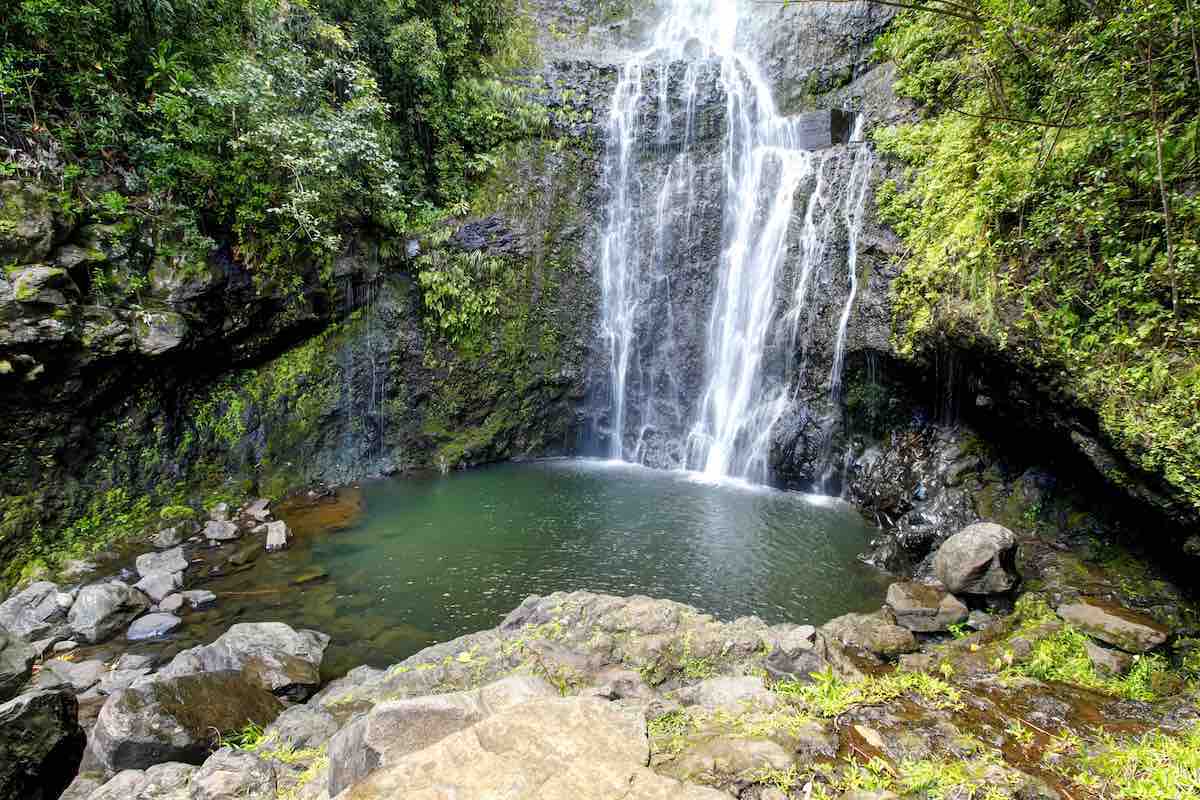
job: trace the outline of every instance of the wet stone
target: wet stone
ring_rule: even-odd
[[[1153,649],[1166,642],[1168,630],[1146,616],[1117,605],[1093,598],[1082,598],[1080,602],[1060,606],[1057,610],[1060,617],[1079,628],[1094,638],[1132,653],[1142,653]]]
[[[897,624],[914,632],[939,632],[948,630],[950,625],[958,624],[967,619],[968,609],[962,602],[943,589],[915,582],[909,581],[894,583],[888,588],[886,602],[895,614]]]
[[[126,638],[131,641],[139,641],[162,637],[179,627],[182,622],[180,618],[172,614],[159,612],[146,615],[134,621],[127,632]]]

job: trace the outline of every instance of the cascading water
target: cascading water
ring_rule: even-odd
[[[753,61],[735,48],[739,20],[736,0],[671,0],[648,48],[633,55],[621,70],[609,117],[608,197],[601,253],[604,334],[609,354],[608,451],[613,458],[693,469],[711,476],[767,481],[773,430],[797,400],[794,387],[805,369],[814,317],[811,294],[818,274],[828,266],[834,231],[841,221],[852,240],[848,254],[850,293],[839,319],[830,383],[832,398],[837,401],[846,336],[857,286],[857,235],[861,226],[871,164],[868,148],[853,148],[843,159],[805,148],[800,120],[778,113],[768,84]],[[670,267],[688,266],[697,247],[694,221],[704,188],[720,192],[720,240],[706,329],[697,332],[696,350],[702,350],[703,374],[689,384],[681,354],[689,345],[676,339],[678,308]],[[709,78],[724,100],[719,186],[697,187],[697,124],[700,84]],[[797,218],[796,198],[808,190],[803,216]],[[655,229],[647,238],[641,228],[652,219]],[[652,125],[644,117],[656,105],[658,114]]]

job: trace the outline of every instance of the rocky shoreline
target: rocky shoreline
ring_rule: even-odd
[[[205,524],[181,523],[154,536],[155,549],[134,558],[135,584],[115,578],[76,585],[38,581],[0,603],[0,798],[215,800],[238,798],[526,797],[625,798],[886,798],[890,797],[1023,798],[1153,796],[1121,793],[1121,775],[1105,773],[1106,761],[1133,748],[1185,746],[1200,735],[1200,651],[1194,607],[1164,580],[1133,581],[1111,561],[1093,562],[988,522],[967,526],[935,551],[929,578],[894,582],[881,609],[814,625],[768,624],[753,616],[725,622],[674,601],[575,592],[528,598],[496,627],[427,648],[387,670],[361,666],[322,686],[321,668],[329,636],[279,623],[236,623],[209,644],[148,654],[124,652],[122,642],[164,642],[193,607],[221,599],[191,588],[200,551],[265,550],[287,540],[286,526],[260,501],[238,511],[215,507]],[[1183,759],[1178,796],[1200,793],[1200,767]],[[108,645],[107,659],[79,648]]]

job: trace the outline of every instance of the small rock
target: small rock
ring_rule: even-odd
[[[270,501],[263,498],[259,498],[248,504],[243,510],[243,514],[253,520],[259,523],[267,522],[272,516],[269,509]]]
[[[968,615],[968,608],[951,594],[942,589],[911,581],[893,583],[888,587],[886,602],[895,615],[897,624],[916,632],[939,632],[948,630],[949,626],[964,621]]]
[[[32,691],[0,705],[0,798],[57,798],[73,780],[82,758],[86,737],[77,720],[78,706],[76,699],[68,691]]]
[[[31,675],[32,666],[37,656],[36,650],[19,638],[0,627],[0,701],[6,701],[17,695]]]
[[[966,528],[947,539],[939,548],[933,559],[934,576],[951,592],[982,595],[1007,592],[1017,583],[1017,577],[1014,570],[1016,547],[1016,537],[1010,530],[994,523],[977,523]]]
[[[158,609],[163,612],[174,614],[182,608],[185,602],[183,595],[179,593],[172,593],[161,600],[158,604]]]
[[[188,567],[188,562],[183,554],[182,547],[178,546],[161,552],[148,553],[138,556],[135,563],[138,574],[143,577],[153,574],[183,572]]]
[[[1123,652],[1106,648],[1088,641],[1084,644],[1088,658],[1098,671],[1114,676],[1124,675],[1131,667],[1133,663],[1133,656]]]
[[[153,601],[157,603],[176,590],[182,587],[183,582],[181,573],[177,572],[172,573],[157,572],[146,575],[133,586],[145,594]]]
[[[196,609],[215,603],[217,598],[215,594],[208,590],[188,590],[181,593],[182,598],[191,608]]]
[[[1167,641],[1168,630],[1146,616],[1110,603],[1095,598],[1082,598],[1080,602],[1060,606],[1057,610],[1060,617],[1095,638],[1131,653],[1142,653],[1153,649]]]
[[[780,745],[770,740],[728,737],[719,737],[691,746],[670,765],[669,769],[675,776],[694,780],[698,776],[725,776],[750,779],[767,771],[785,771],[794,765],[795,758]]]
[[[243,798],[257,798],[274,797],[276,793],[276,776],[272,765],[250,752],[226,747],[216,750],[192,776],[189,785],[191,800],[239,800]]]
[[[180,618],[168,613],[152,613],[139,618],[133,622],[126,634],[126,638],[130,641],[140,641],[164,636],[177,628],[183,622]]]
[[[210,510],[209,515],[210,520],[218,522],[225,522],[229,520],[229,508],[228,504],[224,502],[216,503]]]
[[[272,552],[281,550],[287,547],[290,537],[290,532],[285,522],[281,521],[275,521],[267,524],[266,539],[266,543],[265,547],[268,552]]]
[[[92,584],[82,588],[68,615],[68,624],[72,632],[89,643],[95,644],[108,638],[148,607],[149,603],[141,593],[119,580],[106,583]]]
[[[967,625],[975,630],[984,630],[994,622],[996,618],[986,612],[978,610],[973,610],[968,614],[967,621]]]
[[[203,532],[205,537],[211,541],[229,541],[239,538],[240,534],[238,527],[233,523],[226,520],[210,520],[205,526]]]
[[[64,640],[53,645],[52,649],[53,653],[58,654],[64,653],[77,648],[79,644],[72,640]]]
[[[165,550],[179,546],[184,538],[183,533],[179,526],[172,526],[161,530],[152,538],[151,542],[154,547],[161,550]]]

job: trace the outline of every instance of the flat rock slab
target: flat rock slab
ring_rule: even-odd
[[[966,620],[969,612],[964,604],[944,589],[911,581],[894,583],[888,588],[886,602],[895,615],[897,624],[915,632],[938,632],[948,630],[950,625],[958,624]]]
[[[68,686],[77,693],[81,693],[98,684],[103,676],[108,672],[108,667],[104,662],[97,660],[90,660],[77,663],[60,659],[53,659],[43,664],[43,672],[48,671],[63,684]]]
[[[509,708],[381,769],[338,795],[338,800],[379,800],[401,797],[411,800],[433,800],[452,796],[458,800],[482,800],[506,796],[542,800],[569,798],[576,800],[668,800],[729,800],[725,793],[682,783],[656,774],[645,766],[650,755],[641,712],[601,700],[586,698],[557,698],[533,701]]]
[[[1114,604],[1095,598],[1082,598],[1080,602],[1061,606],[1056,610],[1060,617],[1079,628],[1092,637],[1131,653],[1144,653],[1166,642],[1169,631],[1163,626],[1146,616]]]

